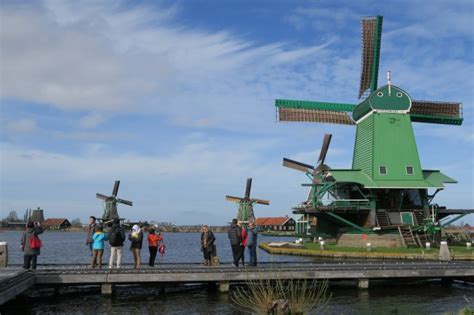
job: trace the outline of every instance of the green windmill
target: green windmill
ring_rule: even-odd
[[[252,182],[252,178],[247,178],[245,193],[244,197],[238,197],[226,195],[226,200],[232,202],[237,203],[239,208],[237,218],[240,223],[246,224],[250,221],[255,221],[255,217],[253,209],[253,205],[258,204],[269,205],[271,201],[253,198],[250,198]]]
[[[313,181],[309,184],[303,184],[310,187],[308,200],[294,208],[295,212],[303,215],[313,234],[337,238],[341,244],[352,237],[348,235],[363,234],[366,241],[368,234],[377,234],[372,238],[383,242],[393,241],[406,246],[421,246],[427,240],[433,241],[433,236],[443,225],[439,220],[453,214],[458,215],[455,220],[474,211],[470,209],[463,210],[440,207],[432,202],[436,194],[443,189],[445,183],[456,183],[456,181],[437,170],[427,170],[422,168],[412,126],[412,122],[452,125],[462,125],[462,103],[450,102],[418,101],[412,99],[409,94],[400,88],[391,84],[390,72],[387,73],[388,84],[381,87],[377,86],[382,27],[382,16],[362,18],[362,67],[359,92],[360,104],[349,104],[278,99],[275,103],[279,121],[330,123],[356,126],[356,135],[351,169],[332,169],[323,163],[326,156],[331,136],[326,134],[317,167],[290,160],[284,159],[284,166],[305,172]],[[435,193],[429,194],[428,189],[433,189]]]
[[[116,180],[113,188],[112,195],[108,196],[98,193],[96,194],[96,198],[103,200],[105,204],[104,208],[104,212],[102,216],[102,223],[106,224],[116,218],[120,219],[117,208],[117,203],[126,204],[124,205],[133,206],[133,203],[134,202],[118,198],[117,197],[118,192],[120,184],[120,180]]]

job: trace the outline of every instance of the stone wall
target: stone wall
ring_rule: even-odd
[[[371,247],[403,247],[403,243],[399,234],[385,234],[381,235],[377,234],[342,234],[337,236],[337,246],[346,247],[366,247],[366,243],[371,243]]]

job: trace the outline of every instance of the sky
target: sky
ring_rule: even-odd
[[[362,16],[384,15],[379,78],[379,85],[384,85],[385,71],[392,70],[392,83],[407,91],[413,99],[463,102],[464,121],[462,126],[414,123],[414,130],[423,169],[438,169],[459,181],[439,193],[434,201],[450,208],[474,208],[474,52],[474,1],[217,1],[7,1],[0,2],[0,135],[1,209],[3,218],[13,209],[22,215],[27,208],[43,207],[46,217],[86,218],[91,215],[101,216],[103,207],[95,193],[110,194],[115,180],[122,180],[118,197],[135,202],[133,207],[119,205],[120,216],[133,220],[152,220],[188,224],[224,224],[237,214],[237,205],[225,201],[225,194],[243,196],[246,177],[253,177],[252,197],[271,200],[271,206],[256,205],[256,216],[291,215],[291,208],[306,198],[307,188],[300,186],[308,181],[303,174],[281,166],[284,157],[315,165],[324,133],[333,133],[333,138],[326,161],[333,168],[351,168],[355,131],[354,126],[302,123],[277,123],[274,100],[279,98],[335,102],[356,104],[360,73],[360,20]],[[474,223],[473,214],[463,221]]]

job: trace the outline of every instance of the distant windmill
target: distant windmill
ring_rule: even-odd
[[[314,191],[314,189],[318,189],[318,185],[322,183],[325,177],[330,169],[330,167],[324,163],[326,158],[326,157],[332,137],[332,134],[325,134],[316,167],[311,165],[305,164],[300,162],[285,158],[283,160],[283,166],[297,170],[305,173],[312,178],[313,185],[308,194],[308,203],[315,202],[312,198],[319,193]]]
[[[253,203],[269,205],[271,201],[253,198],[250,198],[252,181],[252,178],[248,178],[246,185],[245,194],[243,198],[226,195],[226,200],[239,204],[239,208],[237,218],[239,222],[247,223],[248,222],[255,219],[253,208]]]
[[[97,193],[96,196],[99,199],[103,200],[105,203],[105,207],[104,212],[102,218],[103,222],[108,222],[114,220],[112,219],[120,218],[117,209],[117,203],[126,204],[124,205],[133,206],[133,202],[118,198],[117,197],[118,192],[120,183],[120,180],[116,180],[113,188],[112,195],[108,196],[101,194]]]

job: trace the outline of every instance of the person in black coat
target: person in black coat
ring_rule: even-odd
[[[242,251],[241,249],[243,244],[242,243],[241,229],[238,225],[238,221],[237,219],[233,219],[231,224],[228,230],[228,238],[229,238],[232,250],[233,258],[233,266],[238,267],[239,265],[239,260],[241,259]]]
[[[211,262],[212,256],[213,248],[215,240],[215,237],[212,231],[210,231],[207,225],[204,225],[202,229],[201,238],[201,250],[203,254],[205,260],[204,265],[207,266],[211,266],[212,264],[212,260]]]

